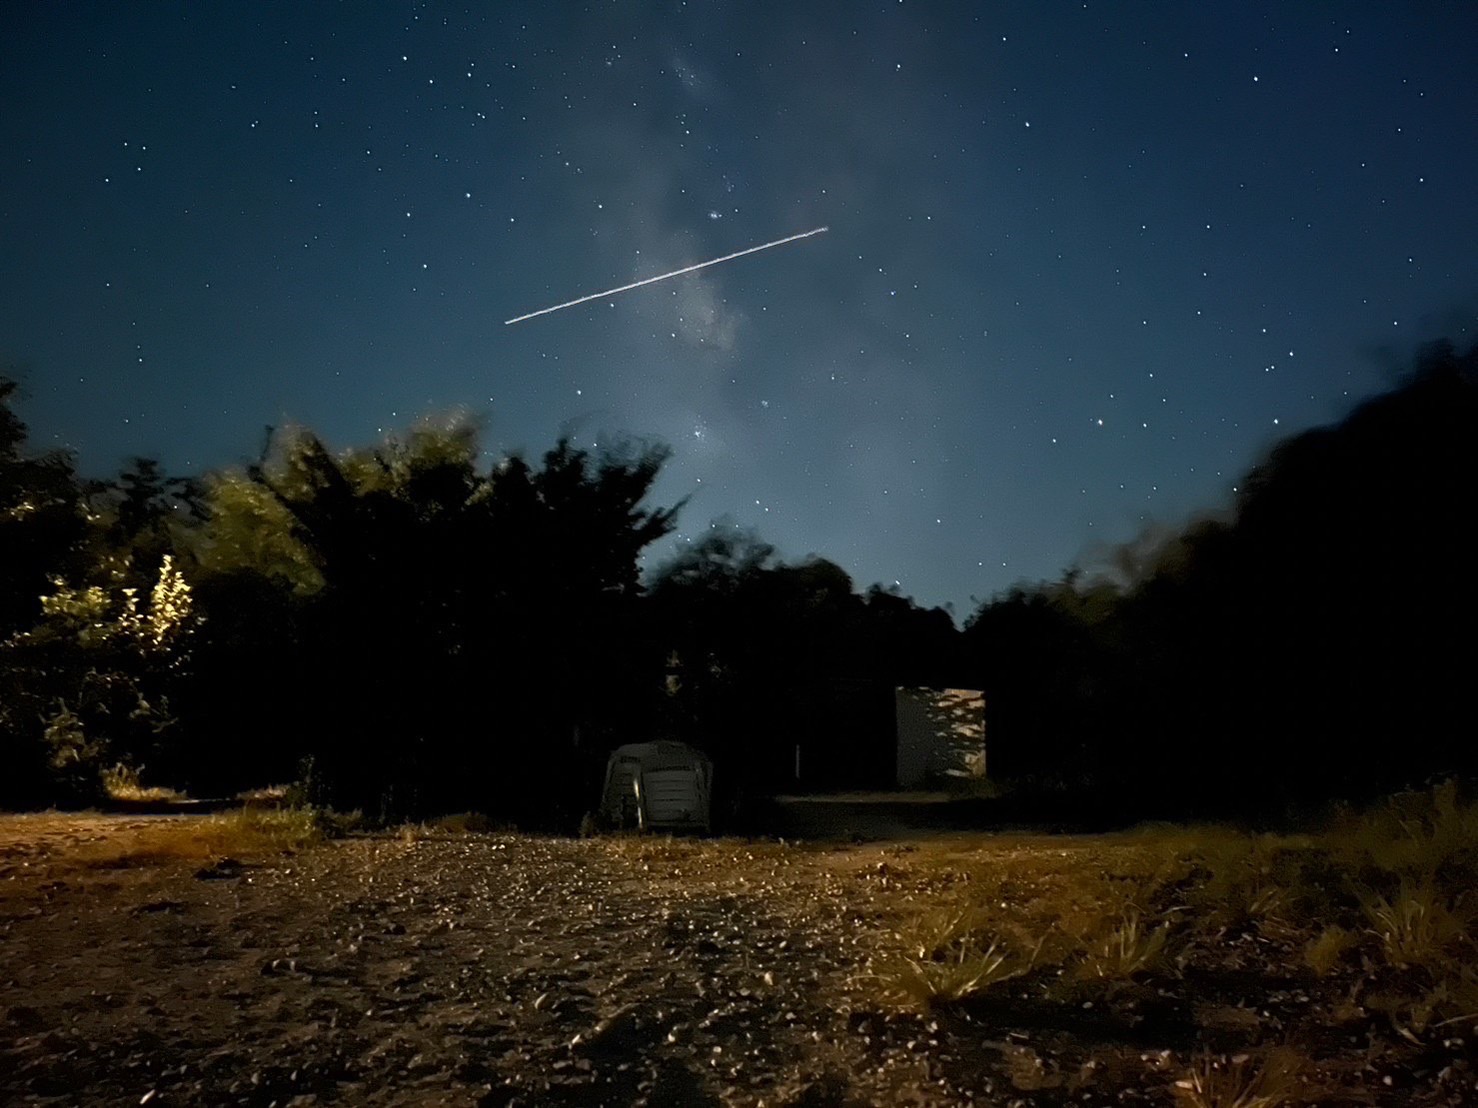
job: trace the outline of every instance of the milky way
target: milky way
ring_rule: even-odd
[[[909,3],[834,6],[781,3],[358,6],[351,17],[324,5],[6,5],[0,88],[0,357],[24,383],[20,410],[39,445],[73,448],[85,474],[107,476],[130,454],[158,454],[172,471],[200,472],[255,457],[264,425],[308,424],[337,447],[371,443],[424,417],[464,408],[482,417],[488,451],[542,452],[564,433],[583,446],[648,435],[673,446],[657,495],[687,503],[660,557],[724,520],[755,528],[789,557],[824,554],[855,575],[968,614],[974,598],[1099,557],[1106,545],[1228,503],[1243,473],[1279,438],[1340,416],[1362,397],[1394,382],[1421,340],[1472,337],[1478,297],[1478,148],[1471,142],[1478,92],[1462,42],[1478,41],[1475,5],[1250,3]],[[618,287],[799,228],[831,228],[806,247],[694,271],[614,299]],[[602,286],[586,308],[505,327],[513,313]]]

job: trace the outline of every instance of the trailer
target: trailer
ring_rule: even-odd
[[[609,757],[598,815],[599,824],[608,828],[677,831],[710,831],[711,817],[712,762],[704,753],[684,743],[663,740],[620,746]]]

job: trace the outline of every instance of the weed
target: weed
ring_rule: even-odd
[[[979,908],[938,909],[921,915],[910,930],[909,939],[916,952],[915,957],[921,961],[931,961],[958,947],[970,945],[985,923],[985,913]]]
[[[1026,955],[1027,943],[1006,941],[991,925],[990,915],[980,906],[936,910],[922,914],[900,935],[909,954],[884,958],[871,975],[885,1000],[921,1009],[964,1000],[1006,980],[1020,976],[1035,967],[1043,945],[1040,940]]]
[[[1299,1104],[1303,1099],[1299,1083],[1300,1059],[1290,1050],[1273,1050],[1259,1060],[1247,1054],[1230,1057],[1202,1056],[1172,1088],[1177,1102],[1185,1108],[1278,1108]]]
[[[1411,1043],[1421,1046],[1428,1031],[1443,1031],[1454,1026],[1478,1024],[1478,970],[1454,961],[1426,977],[1427,984],[1420,978],[1408,978],[1398,981],[1391,990],[1372,995],[1367,1000],[1368,1007],[1387,1016],[1396,1032]]]
[[[1310,842],[1267,835],[1256,837],[1208,833],[1194,857],[1206,877],[1190,892],[1192,905],[1210,925],[1235,932],[1255,929],[1280,933],[1289,931],[1286,918],[1293,910],[1297,897],[1292,890],[1306,891],[1306,869],[1315,856]]]
[[[219,835],[218,847],[237,847],[241,853],[296,852],[317,844],[323,837],[317,810],[304,808],[264,809],[247,807],[208,818],[207,831]]]

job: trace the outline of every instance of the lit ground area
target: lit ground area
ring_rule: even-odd
[[[1428,919],[1450,929],[1394,960],[1373,910],[1415,911],[1367,872],[1368,900],[1343,892],[1340,856],[1311,840],[1255,840],[1225,832],[1157,831],[1093,837],[950,835],[851,843],[566,839],[421,831],[337,840],[284,854],[216,817],[0,816],[0,1103],[621,1105],[1136,1104],[1235,1106],[1315,1103],[1460,1104],[1477,1102],[1463,960],[1472,950],[1462,906],[1431,885]]]

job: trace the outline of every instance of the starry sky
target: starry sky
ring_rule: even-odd
[[[1237,480],[1277,438],[1334,418],[1395,379],[1421,340],[1471,341],[1478,318],[1478,87],[1464,43],[1478,42],[1478,5],[1434,2],[962,3],[294,3],[7,3],[0,12],[0,359],[24,384],[20,408],[38,446],[73,449],[84,474],[109,475],[131,454],[158,455],[171,471],[199,473],[255,457],[265,425],[306,424],[336,447],[367,445],[422,418],[465,409],[482,419],[489,452],[650,436],[673,447],[656,500],[690,499],[659,558],[720,520],[753,527],[791,559],[813,553],[960,616],[1012,582],[1054,577],[1109,544],[1229,503]],[[827,233],[509,326],[504,319],[822,226]]]

